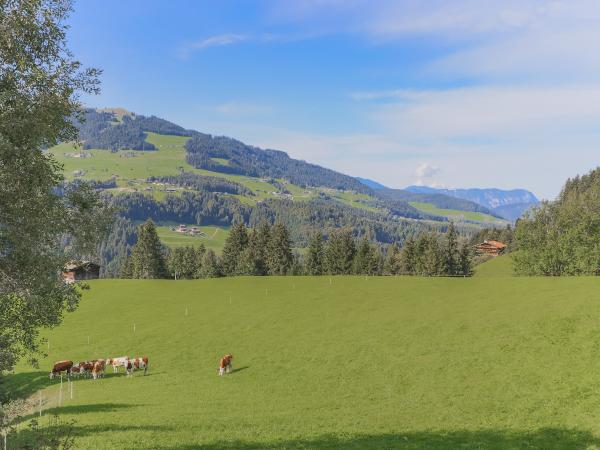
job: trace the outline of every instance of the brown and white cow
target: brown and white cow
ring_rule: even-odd
[[[95,361],[93,367],[92,371],[92,375],[94,380],[98,378],[98,377],[102,377],[104,376],[105,364],[105,360],[101,359]]]
[[[134,370],[139,370],[143,369],[144,370],[144,374],[145,376],[148,369],[148,357],[144,356],[145,357],[140,357],[129,360],[127,367],[127,376],[132,375]]]
[[[66,372],[68,378],[70,374],[70,370],[73,366],[73,361],[67,360],[63,360],[65,361],[59,361],[54,363],[52,370],[51,370],[49,375],[50,379],[52,379],[56,376],[60,375],[62,372]]]
[[[232,368],[232,363],[233,355],[229,354],[225,354],[220,360],[219,367],[219,375],[222,376],[226,373],[230,373]]]
[[[113,373],[118,373],[119,371],[119,367],[124,367],[126,371],[127,369],[128,364],[129,360],[129,356],[122,356],[124,357],[112,358],[108,358],[107,361],[107,365],[109,365],[113,367]]]

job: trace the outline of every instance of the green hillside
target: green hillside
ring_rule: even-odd
[[[451,209],[439,208],[430,203],[422,202],[409,202],[410,205],[423,212],[434,215],[444,217],[455,220],[478,222],[491,225],[500,226],[505,226],[509,223],[507,221],[481,212],[465,211]]]
[[[509,277],[514,276],[511,254],[501,256],[497,257],[478,265],[474,269],[475,271],[474,276],[479,277]]]
[[[197,226],[201,233],[197,235],[190,235],[171,230],[173,226],[158,226],[157,231],[162,243],[171,248],[175,248],[187,246],[197,247],[202,243],[207,249],[211,249],[220,254],[229,232],[228,228],[211,226]],[[189,226],[196,226],[189,224]]]
[[[179,281],[104,280],[92,282],[77,312],[67,315],[61,327],[48,333],[50,347],[38,370],[21,365],[5,386],[13,393],[36,396],[40,387],[48,409],[56,407],[59,383],[48,380],[47,371],[52,361],[127,355],[150,357],[150,374],[131,379],[109,373],[104,380],[75,380],[73,401],[66,395],[57,411],[63,419],[76,419],[77,448],[185,449],[200,448],[237,449],[289,448],[416,449],[484,448],[503,449],[591,449],[600,447],[600,396],[595,388],[600,367],[599,285],[596,278],[507,278],[490,289],[489,279],[322,277],[274,277]],[[218,357],[227,352],[233,352],[235,372],[223,378],[217,376]]]

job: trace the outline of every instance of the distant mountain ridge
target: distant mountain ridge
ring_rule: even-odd
[[[537,197],[530,191],[523,189],[504,190],[495,188],[446,189],[441,189],[424,186],[410,186],[405,189],[410,192],[424,194],[441,194],[470,201],[486,207],[497,215],[513,221],[522,216],[522,214],[533,206],[539,204]]]
[[[388,189],[387,187],[373,180],[365,178],[357,177],[355,177],[359,182],[370,188],[374,190],[384,189]]]

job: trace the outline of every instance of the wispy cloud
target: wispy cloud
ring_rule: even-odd
[[[437,183],[432,179],[441,172],[441,169],[437,166],[428,162],[424,162],[417,167],[415,171],[416,182],[414,183],[417,185],[437,185]]]
[[[183,59],[188,58],[192,53],[204,50],[213,47],[225,46],[235,44],[247,40],[247,36],[240,34],[234,34],[230,33],[228,34],[224,34],[213,36],[194,42],[183,44],[178,50],[178,56]]]

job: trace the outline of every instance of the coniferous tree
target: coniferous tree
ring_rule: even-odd
[[[324,257],[324,245],[323,236],[320,231],[313,235],[310,241],[306,263],[306,273],[310,275],[323,275]]]
[[[246,228],[243,223],[239,222],[233,226],[226,240],[222,251],[221,266],[222,271],[225,276],[234,276],[242,273],[241,257],[248,245],[248,236]]]
[[[399,274],[412,275],[416,274],[418,270],[418,263],[417,252],[418,248],[417,244],[414,239],[410,236],[404,243],[401,250],[398,267],[399,271],[398,272]]]
[[[398,275],[402,273],[401,260],[401,253],[396,243],[393,243],[388,249],[384,269],[384,273],[391,275]]]
[[[379,264],[377,254],[366,235],[365,235],[361,241],[354,259],[354,273],[364,275],[377,275],[379,268]]]
[[[459,274],[466,276],[472,276],[472,252],[470,247],[468,243],[464,242],[461,246],[459,250]]]
[[[272,229],[267,254],[267,264],[270,275],[284,275],[288,273],[292,267],[293,259],[291,248],[291,242],[287,228],[281,223],[276,223]]]
[[[255,229],[252,229],[248,235],[248,244],[245,250],[240,254],[240,274],[246,275],[257,276],[265,275],[266,273],[265,251],[261,244],[259,232]]]
[[[458,243],[456,230],[453,222],[450,222],[448,230],[445,236],[445,246],[443,250],[444,254],[443,259],[444,259],[442,272],[446,275],[458,275],[460,267]]]
[[[420,261],[421,275],[426,276],[435,276],[440,275],[442,269],[442,257],[437,238],[435,235],[429,234],[422,235],[422,245],[418,245],[418,248],[422,249],[422,253],[420,255]]]
[[[325,251],[325,262],[326,272],[333,275],[351,274],[353,269],[353,263],[356,250],[355,244],[352,236],[350,230],[343,230],[335,233],[331,236]]]
[[[164,255],[162,245],[156,231],[154,223],[150,218],[138,228],[138,239],[129,258],[127,272],[131,278],[139,278],[143,279],[162,278],[166,277],[167,273]]]

